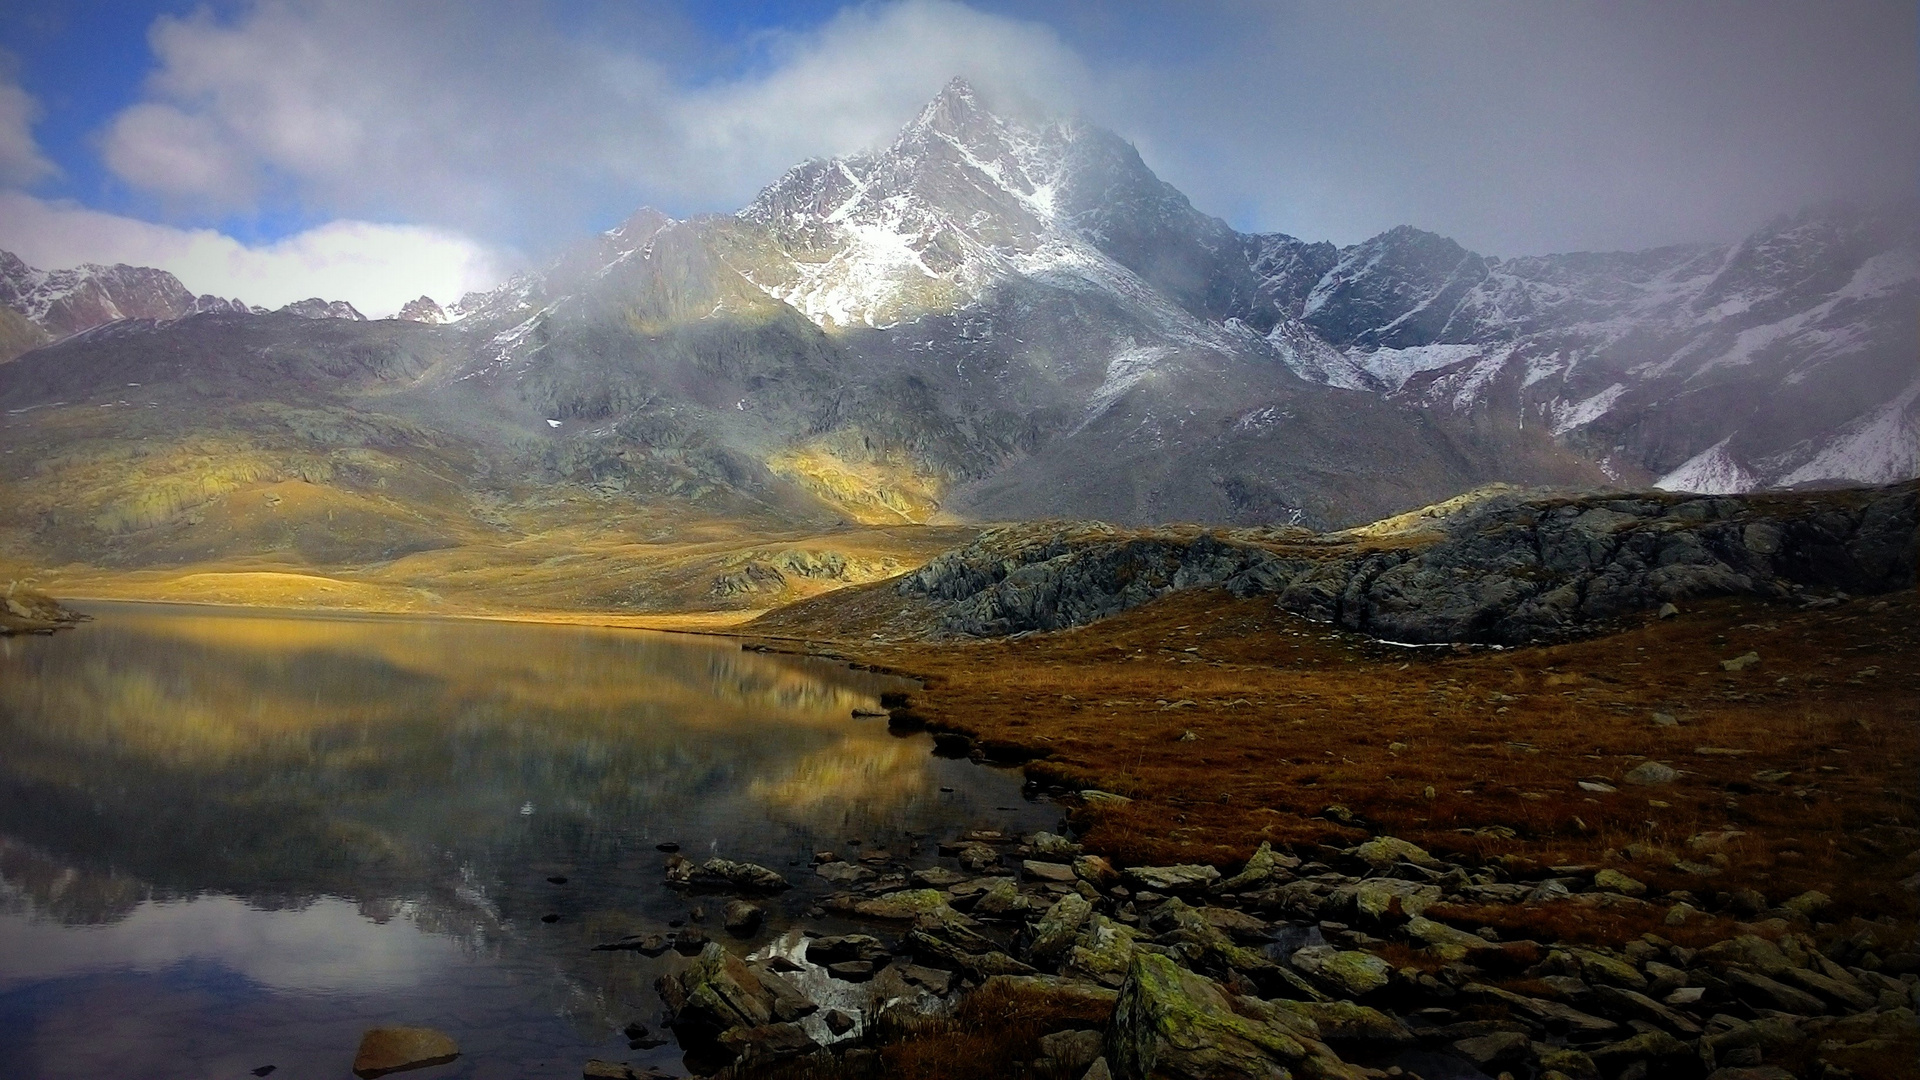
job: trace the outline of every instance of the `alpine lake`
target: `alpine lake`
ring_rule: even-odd
[[[741,952],[836,922],[806,915],[834,888],[812,870],[814,852],[887,853],[911,867],[933,865],[938,842],[977,827],[1027,831],[1058,826],[1058,808],[1023,795],[1020,773],[936,756],[928,736],[890,734],[878,695],[907,684],[825,661],[748,652],[727,638],[527,623],[92,602],[92,621],[56,636],[0,639],[0,1074],[14,1080],[99,1077],[347,1078],[362,1032],[389,1024],[438,1028],[458,1041],[461,1057],[411,1076],[575,1078],[590,1057],[685,1073],[653,983],[688,960],[674,952],[594,951],[594,944],[689,925]],[[722,930],[718,910],[731,898],[670,889],[662,867],[672,846],[697,862],[715,856],[778,869],[795,887],[764,898],[765,923],[746,937]],[[622,1029],[638,1021],[665,1043],[634,1049]]]

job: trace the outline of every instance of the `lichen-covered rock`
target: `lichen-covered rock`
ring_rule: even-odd
[[[1647,885],[1613,868],[1604,868],[1594,875],[1594,885],[1596,889],[1632,896],[1641,896],[1647,892]]]
[[[1097,981],[1108,981],[1116,986],[1131,964],[1138,931],[1096,912],[1088,921],[1076,943],[1069,950],[1065,970]]]
[[[1417,845],[1395,837],[1383,836],[1364,842],[1354,850],[1354,855],[1376,870],[1385,870],[1400,862],[1406,862],[1430,869],[1445,869],[1445,864]]]
[[[1234,1008],[1233,1000],[1213,981],[1183,969],[1166,957],[1141,951],[1135,954],[1119,996],[1107,1040],[1107,1058],[1119,1080],[1281,1080],[1297,1074],[1327,1080],[1357,1080],[1365,1074],[1347,1065],[1322,1044],[1310,1043],[1279,1025],[1243,1015]]]
[[[1077,939],[1093,912],[1091,903],[1077,894],[1068,894],[1055,902],[1042,916],[1035,927],[1030,952],[1036,962],[1048,965],[1057,963]]]
[[[1213,891],[1220,893],[1229,893],[1258,888],[1268,883],[1282,870],[1295,868],[1300,865],[1300,859],[1274,852],[1270,842],[1263,842],[1238,873],[1215,884]]]
[[[773,1023],[794,1021],[814,1010],[814,1004],[789,983],[765,967],[755,967],[725,951],[718,943],[708,943],[691,965],[679,973],[661,976],[655,984],[672,1017],[671,1023],[683,1041],[691,1046],[718,1047],[723,1034],[735,1028],[756,1029]]]
[[[786,890],[792,886],[782,874],[763,866],[745,862],[737,862],[715,857],[701,864],[699,874],[695,877],[696,882],[703,878],[744,890],[772,892]]]
[[[1351,1041],[1375,1044],[1397,1044],[1413,1042],[1414,1032],[1401,1020],[1377,1009],[1347,1001],[1327,1002],[1307,1002],[1276,999],[1268,1004],[1288,1011],[1313,1023],[1320,1039],[1335,1042]]]
[[[884,920],[913,920],[928,915],[942,916],[959,914],[949,906],[946,893],[936,889],[899,890],[876,898],[855,901],[850,904],[851,912],[866,918]]]
[[[1386,961],[1370,953],[1355,951],[1343,951],[1325,945],[1306,947],[1296,950],[1290,959],[1291,965],[1312,980],[1321,984],[1341,997],[1357,998],[1385,987],[1390,982],[1392,969]]]
[[[1125,872],[1126,880],[1135,887],[1165,893],[1181,893],[1202,891],[1220,879],[1219,871],[1212,866],[1193,864],[1166,866],[1138,866],[1128,868]]]
[[[1350,895],[1354,909],[1359,916],[1376,921],[1420,915],[1430,906],[1440,901],[1442,892],[1437,885],[1391,878],[1372,878],[1336,890],[1336,898]]]

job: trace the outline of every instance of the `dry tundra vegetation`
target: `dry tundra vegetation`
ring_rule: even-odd
[[[1736,935],[1740,890],[1752,890],[1773,905],[1812,889],[1835,898],[1821,932],[1829,942],[1892,916],[1900,948],[1914,941],[1916,898],[1899,883],[1920,870],[1917,764],[1920,759],[1920,607],[1912,590],[1811,608],[1748,598],[1705,601],[1665,620],[1650,613],[1618,633],[1563,644],[1515,649],[1406,648],[1372,641],[1275,610],[1271,600],[1187,590],[1088,627],[1012,639],[913,644],[875,641],[858,618],[813,634],[812,645],[770,636],[765,647],[824,651],[924,680],[904,711],[932,730],[963,735],[977,756],[1020,762],[1036,781],[1066,791],[1093,788],[1128,796],[1131,802],[1088,805],[1075,812],[1087,847],[1123,863],[1212,863],[1230,872],[1264,840],[1306,855],[1388,834],[1465,863],[1496,862],[1521,871],[1570,864],[1616,868],[1658,891],[1689,890],[1715,913],[1670,926],[1660,905],[1594,907],[1573,902],[1434,908],[1427,914],[1463,925],[1490,925],[1509,938],[1618,946],[1652,932],[1680,945],[1703,945]],[[963,1063],[1031,1059],[1028,1035],[1072,1018],[1044,1019],[1046,1003],[1003,993],[922,1028],[887,1052],[888,1076],[972,1076]],[[1908,1076],[1917,1047],[1900,1042],[1875,1061],[1855,1061],[1861,1075]],[[1650,759],[1679,771],[1671,784],[1638,787],[1625,776]],[[1397,967],[1439,963],[1401,944],[1383,949]],[[748,628],[793,629],[776,616]],[[1517,972],[1502,986],[1527,990]]]

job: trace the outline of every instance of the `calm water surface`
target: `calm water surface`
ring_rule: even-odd
[[[931,863],[933,840],[970,827],[1049,828],[1058,810],[1021,799],[1017,774],[932,757],[925,737],[899,738],[850,711],[876,705],[881,681],[828,665],[742,652],[730,641],[642,632],[388,617],[320,617],[198,608],[91,604],[96,621],[52,638],[0,639],[0,1077],[242,1078],[269,1064],[276,1079],[345,1078],[362,1029],[391,1022],[439,1027],[458,1039],[464,1057],[419,1077],[574,1077],[593,1055],[680,1070],[676,1048],[630,1052],[618,1030],[632,1019],[660,1028],[653,978],[679,960],[588,950],[624,933],[664,931],[691,902],[662,886],[660,843],[776,866],[799,886],[770,905],[764,942],[828,890],[805,866],[811,852],[863,843]]]

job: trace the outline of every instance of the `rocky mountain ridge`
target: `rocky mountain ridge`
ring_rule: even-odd
[[[1324,530],[1380,518],[1494,481],[1563,488],[1662,485],[1699,491],[1901,480],[1920,470],[1914,367],[1920,250],[1905,212],[1824,208],[1778,222],[1739,245],[1501,260],[1406,226],[1345,249],[1277,234],[1244,235],[1196,209],[1118,136],[1081,121],[1004,115],[956,80],[884,149],[796,166],[737,214],[677,220],[647,209],[534,271],[444,307],[423,296],[394,320],[358,321],[350,308],[303,300],[285,314],[327,315],[339,332],[312,336],[233,307],[201,311],[171,277],[88,271],[84,277],[127,318],[39,349],[0,374],[0,394],[22,443],[45,453],[77,435],[53,422],[60,410],[124,404],[127,356],[199,357],[155,375],[143,394],[170,430],[261,449],[263,437],[208,401],[351,413],[358,449],[408,458],[392,431],[423,432],[466,464],[419,481],[483,502],[516,485],[570,485],[635,504],[877,524],[1075,517],[1130,523],[1290,524]],[[16,265],[3,311],[0,338],[44,343],[51,277]],[[183,442],[177,468],[221,473],[164,477],[167,491],[227,490],[226,470]],[[271,459],[342,452],[275,418]],[[168,523],[143,506],[100,508],[92,521]],[[313,372],[362,369],[373,359],[374,382],[330,385]],[[100,411],[80,425],[106,441],[134,436]],[[22,483],[58,485],[59,465]]]
[[[260,314],[270,310],[238,300],[205,294],[196,296],[171,273],[151,267],[91,264],[55,271],[35,269],[10,252],[0,251],[0,363],[34,348],[114,322],[139,319],[161,324],[201,313]],[[349,303],[315,298],[289,304],[277,309],[310,318],[342,318],[365,320]]]

